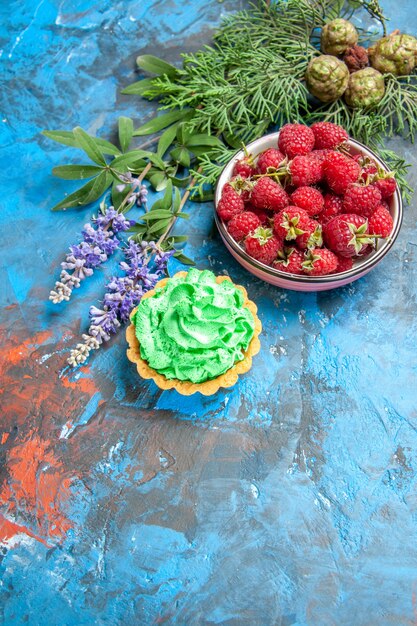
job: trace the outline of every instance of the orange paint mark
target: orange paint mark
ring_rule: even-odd
[[[0,515],[0,543],[6,543],[16,536],[20,534],[24,534],[33,538],[39,541],[49,548],[54,547],[49,544],[42,538],[35,535],[31,530],[24,526],[19,525],[7,519]]]
[[[0,422],[4,430],[9,430],[11,424],[15,425],[32,424],[40,419],[46,428],[49,421],[52,424],[62,424],[65,420],[78,415],[84,408],[87,400],[86,396],[91,397],[98,391],[93,379],[84,377],[71,381],[66,377],[59,379],[58,372],[65,364],[65,356],[56,353],[48,359],[47,364],[42,363],[40,358],[45,351],[41,346],[50,341],[51,335],[49,331],[44,331],[26,339],[13,335],[0,342],[0,377],[2,384],[0,391],[4,408],[0,416]],[[63,345],[62,339],[58,345],[53,346],[53,350],[60,350]],[[48,351],[52,347],[49,342]]]
[[[66,355],[58,353],[66,344],[63,337],[57,344],[52,344],[50,331],[44,331],[27,338],[18,332],[14,334],[3,332],[3,338],[0,342],[0,374],[1,384],[0,443],[4,444],[12,427],[18,426],[17,435],[8,447],[3,481],[0,485],[0,505],[3,517],[0,513],[0,539],[8,540],[17,535],[23,533],[47,545],[55,545],[63,540],[73,524],[64,510],[70,497],[74,470],[67,467],[49,441],[58,442],[62,426],[66,422],[74,423],[83,411],[88,401],[98,390],[93,379],[86,377],[71,381],[66,378],[59,379],[58,373],[65,365]],[[53,354],[44,363],[40,357],[53,350]]]
[[[18,307],[18,304],[17,303],[13,303],[4,307],[4,310],[12,310]]]
[[[16,346],[9,346],[7,357],[8,361],[12,364],[16,364],[25,359],[28,358],[33,351],[36,347],[42,344],[51,337],[51,332],[47,331],[43,331],[45,332],[40,332]]]
[[[67,378],[63,378],[61,382],[62,382],[63,387],[74,390],[75,389],[82,393],[86,393],[90,396],[94,395],[97,390],[94,380],[90,378],[81,377],[76,380],[71,380]]]
[[[73,525],[62,512],[62,504],[68,499],[71,479],[62,474],[62,464],[56,459],[48,441],[43,441],[35,433],[31,438],[18,444],[9,451],[7,457],[7,464],[9,475],[8,480],[3,483],[0,492],[0,503],[6,510],[9,515],[21,512],[32,518],[33,536],[54,538],[61,541],[67,532]]]

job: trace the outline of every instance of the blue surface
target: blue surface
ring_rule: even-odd
[[[262,348],[251,370],[234,388],[210,398],[182,398],[174,392],[160,392],[152,382],[140,381],[126,358],[123,332],[95,356],[88,367],[69,378],[61,375],[68,353],[86,327],[88,306],[101,298],[105,282],[116,266],[117,258],[80,288],[70,304],[54,307],[46,301],[66,248],[77,241],[89,209],[53,215],[48,210],[71,186],[50,176],[51,167],[73,160],[75,152],[47,141],[39,130],[79,126],[109,138],[119,115],[133,116],[136,126],[153,115],[153,104],[120,94],[121,88],[134,81],[134,59],[139,52],[155,53],[175,63],[181,50],[195,50],[208,41],[221,16],[242,6],[240,2],[134,0],[117,2],[20,0],[1,5],[2,72],[8,82],[2,92],[2,268],[2,401],[0,441],[1,555],[0,613],[5,624],[147,624],[254,626],[412,625],[417,623],[417,525],[416,298],[417,292],[415,211],[407,207],[404,225],[392,252],[370,275],[351,285],[330,293],[304,294],[283,291],[255,280],[235,263],[213,231],[212,206],[191,204],[192,218],[185,226],[191,236],[186,252],[197,259],[199,267],[230,274],[257,301],[263,325]],[[417,10],[411,0],[402,3],[382,2],[395,27],[417,33]],[[388,143],[415,164],[411,176],[416,187],[416,149],[397,139]]]

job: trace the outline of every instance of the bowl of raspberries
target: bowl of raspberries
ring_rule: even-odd
[[[318,122],[309,127],[298,123],[287,124],[278,132],[267,135],[253,142],[237,154],[224,168],[218,182],[215,195],[216,221],[221,236],[227,248],[240,264],[256,276],[279,287],[302,291],[321,291],[345,285],[363,276],[379,263],[392,246],[400,230],[402,219],[402,201],[394,175],[380,158],[364,145],[350,138],[342,127],[330,122]]]

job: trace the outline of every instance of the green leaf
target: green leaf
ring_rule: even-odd
[[[170,154],[173,160],[174,160],[185,167],[189,167],[191,162],[191,158],[190,153],[185,147],[179,147],[172,150],[171,150]]]
[[[173,243],[182,243],[187,241],[188,240],[188,236],[182,235],[180,236],[173,236],[169,238],[169,242],[170,241]]]
[[[214,148],[206,146],[194,146],[189,149],[193,153],[195,157],[200,157],[206,155],[210,155],[210,154],[214,149]]]
[[[85,153],[89,156],[91,160],[100,165],[105,166],[107,165],[106,161],[101,150],[97,146],[95,141],[80,127],[77,127],[73,129],[74,136],[77,141],[77,145],[84,150]]]
[[[151,221],[155,219],[167,218],[171,218],[174,216],[173,215],[169,210],[165,209],[156,209],[158,210],[153,210],[141,216],[141,219],[147,221]]]
[[[95,176],[101,172],[103,168],[98,166],[88,165],[64,165],[52,168],[52,173],[56,176],[63,179],[72,180],[86,179],[91,178]]]
[[[152,205],[150,209],[150,213],[151,212],[157,211],[162,209],[164,210],[167,210],[165,206],[164,205],[163,198],[159,198],[159,199],[155,201]]]
[[[157,221],[151,225],[147,231],[148,234],[153,234],[158,232],[159,231],[164,231],[170,222],[172,218],[165,218],[167,219],[162,219]]]
[[[155,166],[161,170],[165,171],[166,167],[166,165],[162,159],[156,154],[149,152],[148,151],[147,156],[147,157]]]
[[[180,212],[175,214],[177,218],[178,217],[179,218],[188,220],[190,216],[189,215],[189,214],[182,212]]]
[[[120,184],[119,180],[115,180],[112,185],[111,196],[112,203],[115,209],[119,209],[120,206],[126,197],[127,195],[131,194],[131,185],[126,186],[121,192],[117,188]]]
[[[142,96],[148,89],[152,87],[153,78],[147,78],[133,83],[125,88],[121,92],[122,94],[131,95],[138,95]]]
[[[235,149],[240,149],[242,146],[242,142],[241,138],[235,136],[231,133],[225,132],[224,131],[223,136],[227,144],[231,147]]]
[[[45,130],[41,132],[45,136],[59,143],[72,147],[80,148],[80,147],[74,135],[73,131],[51,131]],[[120,150],[115,146],[111,143],[106,140],[100,138],[94,137],[93,140],[96,144],[101,150],[103,154],[110,155],[116,155],[120,154]]]
[[[179,210],[181,202],[181,195],[178,188],[176,186],[174,189],[174,198],[172,202],[172,206],[173,210],[175,213]]]
[[[166,128],[181,119],[191,119],[194,115],[194,111],[187,109],[180,110],[176,110],[165,113],[157,117],[155,117],[134,131],[133,136],[141,136],[156,133]]]
[[[158,142],[157,155],[162,158],[169,148],[174,140],[178,126],[178,124],[174,124],[166,130],[164,132],[160,137]]]
[[[122,176],[127,172],[131,172],[135,174],[141,173],[147,165],[146,161],[138,159],[140,160],[134,161],[123,167],[121,166],[117,169],[110,168],[116,178]],[[123,179],[121,182],[125,182]]]
[[[128,149],[133,135],[134,127],[132,119],[127,117],[121,116],[118,121],[118,125],[119,141],[123,152],[126,152]]]
[[[167,209],[172,207],[172,181],[168,180],[165,193],[161,201],[161,208]]]
[[[144,224],[134,224],[136,225],[132,225],[128,230],[130,232],[132,232],[143,233],[147,231],[148,226]]]
[[[159,75],[165,75],[173,77],[177,74],[178,70],[174,66],[159,58],[155,56],[145,54],[137,57],[136,62],[138,66],[145,71],[151,73]]]
[[[191,177],[189,176],[182,178],[178,178],[170,175],[170,179],[175,187],[183,188],[187,187],[190,181]]]
[[[177,133],[176,133],[178,141],[181,145],[182,146],[187,145],[191,137],[191,134],[186,130],[185,125],[184,123],[180,123],[177,130]]]
[[[127,167],[131,166],[147,157],[148,153],[143,150],[133,150],[115,158],[111,161],[110,166],[113,169],[125,171]]]
[[[98,199],[109,186],[112,180],[112,176],[110,172],[106,171],[102,171],[99,175],[79,189],[72,193],[52,208],[52,211],[56,211],[68,208],[80,207],[81,206],[86,205]]]
[[[193,202],[204,202],[213,201],[214,197],[214,195],[213,191],[207,191],[203,190],[205,191],[195,193],[191,195],[189,199]]]
[[[192,135],[188,138],[186,142],[184,142],[187,147],[194,147],[194,146],[198,147],[202,146],[213,147],[220,147],[224,144],[220,141],[218,137],[205,134],[195,134],[197,135]]]
[[[150,183],[155,190],[156,191],[161,191],[166,188],[168,182],[168,178],[164,172],[157,172],[152,174],[147,177]]]
[[[42,133],[46,137],[64,145],[74,147],[78,147],[77,142],[72,131],[63,131],[59,130],[57,131],[53,131],[43,130]]]
[[[175,258],[181,263],[187,265],[195,265],[195,262],[191,259],[178,250],[174,255]]]

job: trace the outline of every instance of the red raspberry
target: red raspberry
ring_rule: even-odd
[[[350,257],[357,256],[364,252],[368,244],[374,244],[375,238],[368,232],[368,221],[363,217],[356,214],[342,214],[335,217],[326,224],[323,229],[323,235],[325,244],[334,252],[343,257]]]
[[[342,198],[331,193],[324,194],[324,208],[318,216],[318,221],[323,225],[327,223],[331,219],[342,212],[343,204]]]
[[[322,150],[313,150],[309,155],[309,156],[314,158],[320,162],[324,162],[329,153],[333,152],[332,150],[328,149],[324,149]]]
[[[318,276],[330,274],[337,270],[338,262],[338,257],[332,251],[325,248],[313,248],[308,252],[302,265],[304,272],[312,276]]]
[[[249,233],[253,231],[261,225],[261,221],[257,215],[250,211],[244,211],[233,217],[229,222],[227,228],[232,237],[237,241],[240,241],[246,237]]]
[[[255,170],[254,165],[254,161],[252,155],[248,154],[242,159],[236,161],[233,169],[232,176],[240,176],[243,178],[249,178],[254,174]]]
[[[372,234],[379,235],[384,238],[388,237],[392,231],[393,227],[393,220],[391,215],[389,211],[383,205],[379,205],[372,215],[369,220],[369,232]]]
[[[246,178],[242,177],[241,175],[237,175],[230,179],[229,183],[232,188],[239,194],[244,202],[248,202],[253,185],[251,181]]]
[[[268,173],[268,169],[270,171],[276,170],[285,158],[285,157],[278,149],[270,148],[261,153],[258,158],[257,165],[257,172],[260,174],[264,174]]]
[[[278,213],[274,218],[274,224],[273,226],[275,235],[280,239],[291,240],[295,240],[300,235],[305,234],[307,226],[311,220],[307,212],[300,208],[295,206],[289,206]]]
[[[360,179],[361,182],[367,183],[377,174],[378,170],[377,166],[375,164],[371,163],[362,168]]]
[[[368,184],[370,180],[378,173],[378,167],[376,163],[370,158],[361,154],[356,154],[351,157],[360,165],[361,169],[360,181]]]
[[[356,213],[365,217],[369,218],[380,203],[381,199],[381,192],[373,185],[365,185],[365,186],[355,183],[348,185],[346,193],[343,199],[343,211],[346,213]]]
[[[380,192],[383,199],[389,198],[396,192],[397,184],[395,178],[391,176],[377,179],[374,183],[374,185]]]
[[[350,270],[353,266],[353,260],[350,256],[350,258],[338,256],[338,264],[337,269],[330,273],[338,273]]]
[[[322,165],[319,160],[312,157],[310,155],[306,156],[301,155],[296,157],[288,164],[288,169],[291,176],[291,184],[296,187],[307,186],[318,183],[322,177]]]
[[[271,229],[262,227],[259,227],[245,239],[245,243],[244,243],[246,252],[253,258],[269,266],[276,258],[279,251],[283,249],[283,243],[274,236]]]
[[[244,202],[240,195],[233,188],[228,182],[223,188],[221,198],[216,208],[217,212],[219,216],[223,221],[227,221],[231,219],[236,215],[240,213],[244,210]]]
[[[250,200],[254,207],[260,209],[269,209],[278,212],[289,204],[289,196],[280,184],[267,177],[258,179],[253,188],[251,193]]]
[[[336,152],[331,152],[326,158],[323,164],[323,171],[325,179],[328,185],[333,192],[339,195],[343,195],[350,184],[357,181],[361,172],[361,169],[358,163],[353,159],[343,154]]]
[[[268,225],[269,227],[270,214],[266,211],[261,209],[257,209],[253,207],[249,204],[246,208],[254,213],[259,219],[261,223],[261,225]]]
[[[297,236],[296,241],[299,248],[303,250],[322,246],[323,242],[322,235],[322,226],[315,220],[310,220],[305,227],[305,232],[302,234]]]
[[[279,259],[274,263],[274,267],[279,270],[287,273],[298,274],[303,274],[302,264],[305,259],[304,254],[300,251],[295,248],[285,248],[284,253],[284,259]]]
[[[291,201],[294,205],[304,209],[310,215],[317,215],[324,209],[324,200],[323,196],[317,188],[304,186],[296,189],[291,196]]]
[[[279,150],[289,157],[291,159],[297,155],[305,155],[312,151],[314,144],[314,133],[308,126],[296,123],[294,124],[287,124],[282,127],[279,134],[278,145]]]
[[[339,125],[329,122],[320,122],[314,123],[311,127],[315,138],[315,149],[335,149],[347,141],[348,137],[347,131]]]

